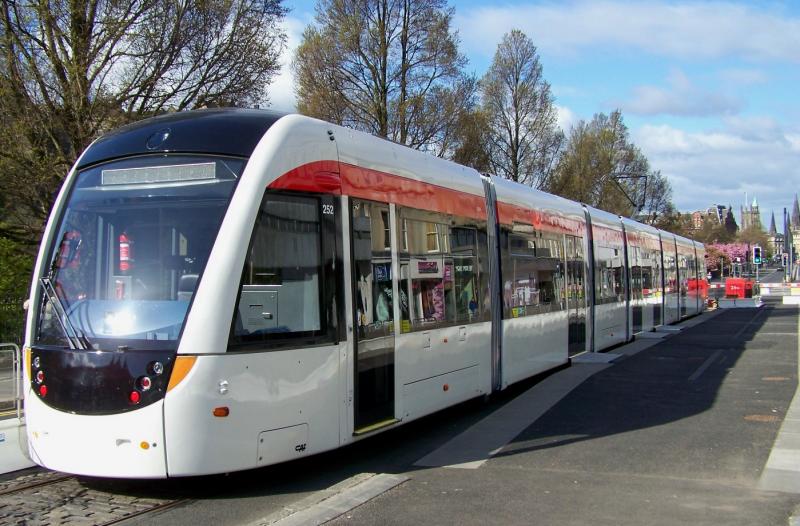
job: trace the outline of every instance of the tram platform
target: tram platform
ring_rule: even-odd
[[[686,321],[682,330],[660,339],[640,339],[610,352],[620,356],[609,363],[580,362],[539,381],[457,435],[443,441],[405,469],[399,467],[390,475],[405,477],[402,483],[336,518],[331,524],[718,524],[767,525],[800,524],[800,400],[795,399],[798,369],[798,307],[775,304],[753,309],[717,310]]]
[[[32,466],[33,462],[27,457],[27,440],[25,434],[24,419],[21,401],[21,392],[19,384],[20,371],[19,366],[19,348],[13,344],[0,343],[0,475]]]

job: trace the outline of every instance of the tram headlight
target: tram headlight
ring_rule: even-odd
[[[158,361],[154,361],[149,364],[148,367],[149,372],[157,376],[163,374],[164,370],[164,367],[162,363]]]
[[[38,369],[40,366],[40,358],[39,356],[35,356],[33,360],[33,367]]]
[[[38,384],[42,384],[44,381],[44,372],[41,370],[39,370],[36,374],[36,378],[35,376],[36,381]]]

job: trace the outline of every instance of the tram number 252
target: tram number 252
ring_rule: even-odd
[[[322,204],[322,214],[325,215],[334,215],[334,206],[331,204]]]

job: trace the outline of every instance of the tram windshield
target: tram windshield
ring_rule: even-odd
[[[90,168],[78,174],[49,252],[48,268],[43,279],[37,340],[39,344],[88,348],[175,349],[194,292],[207,261],[225,211],[246,161],[242,159],[200,156],[159,155],[127,159]]]

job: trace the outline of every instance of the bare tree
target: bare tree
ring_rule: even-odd
[[[449,152],[454,128],[463,109],[471,106],[476,82],[462,73],[466,60],[458,51],[458,37],[450,28],[453,11],[444,0],[320,0],[317,5],[316,24],[307,28],[295,55],[294,70],[297,84],[298,110],[302,113],[375,134],[415,148],[427,149],[444,156]]]
[[[494,173],[503,177],[539,188],[544,186],[553,170],[563,143],[564,137],[557,125],[557,115],[549,84],[543,77],[542,68],[536,48],[528,37],[520,30],[511,30],[499,44],[490,68],[481,81],[484,111],[488,118],[489,145],[491,152],[491,166]]]
[[[266,87],[279,69],[279,56],[285,45],[285,35],[280,25],[286,11],[279,0],[53,0],[43,2],[31,0],[2,0],[0,50],[3,69],[0,78],[4,130],[0,136],[0,158],[3,187],[13,195],[14,206],[4,203],[0,234],[20,238],[36,236],[65,170],[93,139],[115,125],[158,113],[207,106],[267,103]]]

